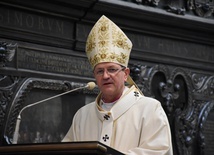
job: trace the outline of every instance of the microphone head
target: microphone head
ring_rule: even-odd
[[[95,88],[96,84],[93,82],[88,82],[86,86],[87,89],[92,90]]]

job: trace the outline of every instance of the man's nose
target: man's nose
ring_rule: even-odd
[[[110,75],[109,74],[107,70],[104,70],[103,74],[103,78],[109,78]]]

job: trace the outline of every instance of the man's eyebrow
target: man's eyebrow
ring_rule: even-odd
[[[98,68],[97,68],[94,70],[101,69],[105,69],[101,67]]]
[[[99,69],[112,68],[117,68],[118,67],[127,68],[121,65],[109,65],[111,66],[103,67],[96,67],[96,70]],[[94,69],[95,71],[95,68]]]
[[[111,65],[113,66],[103,67],[99,67],[95,69],[100,69],[109,68],[113,68],[118,67],[120,66],[115,66]]]

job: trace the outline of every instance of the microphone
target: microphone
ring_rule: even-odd
[[[95,88],[96,84],[93,82],[88,82],[86,86],[87,89],[92,90]]]
[[[28,108],[36,105],[41,103],[52,99],[66,94],[76,91],[80,89],[88,88],[86,89],[91,90],[93,90],[96,86],[97,85],[93,82],[88,82],[86,85],[86,86],[76,88],[65,92],[54,96],[50,97],[34,103],[28,105],[22,108],[19,113],[17,118],[15,130],[13,137],[13,140],[12,144],[17,144],[18,139],[18,135],[21,119],[21,114],[24,110]]]

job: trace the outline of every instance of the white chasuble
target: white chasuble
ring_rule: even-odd
[[[105,111],[101,111],[100,107],[98,105],[100,104],[97,104],[97,114],[100,119],[103,123],[102,125],[102,129],[101,133],[100,142],[101,142],[109,146],[112,146],[114,140],[113,135],[115,129],[114,128],[114,124],[115,120],[116,120],[136,102],[138,98],[139,97],[135,95],[136,91],[135,87],[131,87],[133,88],[131,89],[126,88],[122,96],[114,105],[109,112]]]
[[[157,100],[143,96],[134,85],[130,88],[126,88],[123,93],[122,97],[114,104],[110,111],[105,111],[99,106],[100,98],[100,94],[95,101],[85,106],[78,110],[74,117],[72,125],[67,134],[63,140],[64,142],[73,141],[99,141],[104,144],[109,146],[128,155],[172,155],[171,135],[169,126],[167,118],[165,113],[161,105]]]

